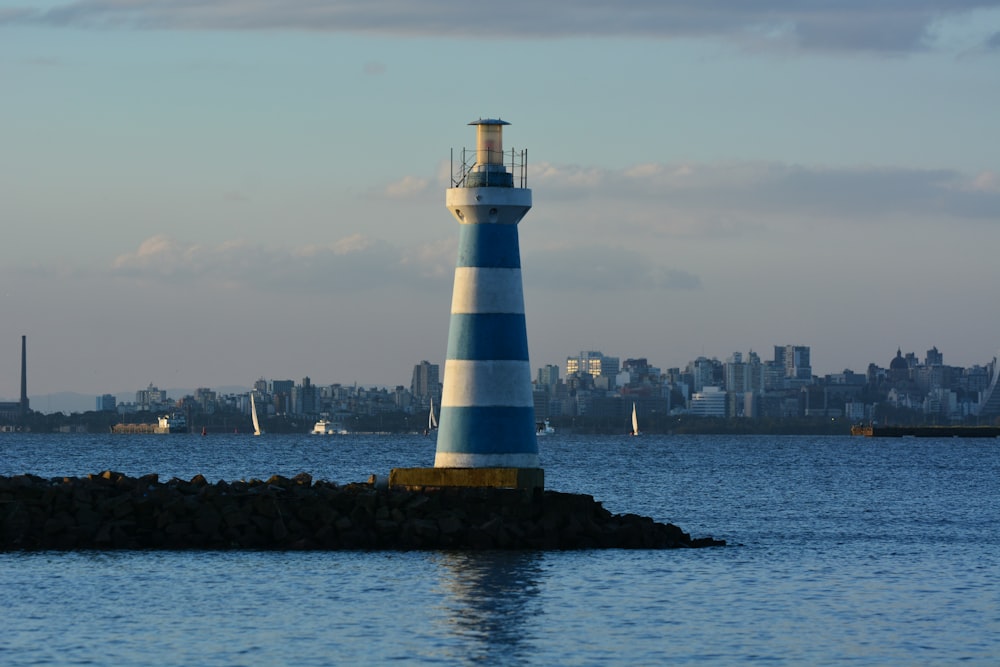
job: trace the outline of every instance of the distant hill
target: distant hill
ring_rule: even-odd
[[[29,395],[29,405],[33,411],[49,414],[60,412],[67,414],[88,412],[96,409],[96,404],[99,393],[89,394],[84,394],[73,392],[58,392],[53,394],[35,395]],[[231,385],[212,389],[220,395],[248,393],[251,389],[241,386]],[[168,398],[178,399],[184,396],[194,394],[194,389],[173,388],[166,390]],[[118,402],[134,402],[136,390],[124,392],[113,392]],[[0,402],[18,400],[9,398],[0,398]]]
[[[34,411],[49,414],[60,412],[67,414],[86,412],[96,410],[96,395],[81,394],[72,392],[59,392],[54,394],[38,395],[29,395],[29,406]]]

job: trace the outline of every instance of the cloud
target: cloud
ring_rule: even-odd
[[[620,247],[583,246],[525,252],[525,281],[535,288],[559,291],[578,291],[595,292],[671,289],[693,290],[701,288],[701,281],[697,275],[682,270],[663,267],[636,251]]]
[[[618,218],[636,215],[646,216],[712,219],[716,223],[732,217],[752,218],[762,216],[840,218],[846,220],[904,215],[925,216],[929,214],[991,219],[1000,219],[1000,178],[988,171],[971,177],[953,170],[859,166],[855,167],[819,167],[770,162],[733,162],[705,164],[642,164],[618,170],[543,164],[533,169],[530,183],[548,198],[564,202],[600,199],[615,203]]]
[[[228,242],[213,246],[182,242],[162,235],[155,236],[143,241],[135,251],[119,255],[112,264],[112,274],[143,280],[197,283],[207,281],[233,288],[248,287],[276,292],[296,291],[310,293],[319,292],[358,291],[386,285],[411,285],[423,283],[441,273],[430,270],[409,258],[405,261],[401,253],[387,243],[354,234],[327,245],[292,247],[259,246],[240,241]]]
[[[428,180],[412,176],[407,176],[397,181],[386,186],[384,193],[387,197],[403,199],[426,191],[429,184]]]
[[[425,289],[445,293],[450,287],[454,272],[457,239],[448,238],[403,249],[356,233],[331,244],[294,247],[257,246],[243,242],[231,242],[212,246],[183,242],[161,235],[148,238],[133,251],[118,256],[110,267],[113,275],[152,283],[191,284],[211,284],[232,289],[248,288],[276,293],[314,293],[357,292],[381,287]],[[614,291],[656,289],[698,289],[701,285],[699,277],[686,271],[662,266],[658,260],[620,247],[579,246],[535,249],[524,253],[533,285],[544,289],[577,291],[581,290]]]
[[[558,0],[540,4],[529,0],[508,0],[499,11],[484,9],[482,5],[454,0],[343,0],[319,3],[312,0],[290,0],[280,3],[240,0],[208,0],[178,3],[167,0],[80,0],[41,10],[24,7],[0,12],[0,22],[34,22],[102,28],[129,28],[183,30],[296,30],[427,36],[452,36],[523,39],[561,37],[721,38],[751,44],[777,43],[805,49],[902,53],[926,49],[931,32],[940,21],[985,8],[997,8],[998,0],[892,0],[874,3],[869,0],[842,0],[838,2],[798,3],[785,0],[632,0],[625,4],[611,0],[592,0],[586,3]]]
[[[1000,175],[992,171],[984,171],[977,175],[972,181],[969,188],[974,191],[993,193],[1000,193]]]
[[[35,20],[39,17],[39,11],[33,8],[23,7],[21,8],[0,8],[0,25],[6,24],[10,24]]]

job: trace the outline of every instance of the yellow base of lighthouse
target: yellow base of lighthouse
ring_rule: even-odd
[[[544,489],[544,470],[540,468],[436,468],[397,468],[390,471],[388,484],[390,488],[400,488],[410,490],[450,487],[457,488],[477,488]]]

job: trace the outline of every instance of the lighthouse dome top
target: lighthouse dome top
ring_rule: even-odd
[[[466,188],[509,188],[514,187],[515,172],[517,172],[519,187],[526,188],[526,151],[522,149],[519,153],[512,149],[506,153],[503,148],[503,140],[504,126],[512,124],[499,118],[480,118],[467,124],[476,127],[476,149],[473,155],[467,156],[466,150],[462,149],[461,164],[458,170],[452,169],[452,186]]]
[[[467,124],[470,125],[510,125],[510,123],[506,121],[499,119],[486,119],[481,118]]]

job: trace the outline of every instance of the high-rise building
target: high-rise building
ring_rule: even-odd
[[[573,375],[589,375],[594,378],[605,377],[610,378],[612,383],[620,370],[620,358],[607,356],[598,351],[581,351],[577,357],[566,357],[566,374],[567,378]]]
[[[311,384],[311,379],[307,376],[302,379],[301,384],[292,388],[291,393],[291,403],[294,413],[306,415],[316,414],[318,412],[317,401],[318,392],[315,385]]]
[[[137,391],[135,400],[138,411],[155,411],[160,409],[168,400],[166,391],[159,389],[151,383],[146,389]]]
[[[538,369],[537,378],[537,385],[540,387],[551,387],[553,388],[559,384],[559,367],[556,365],[548,364]]]
[[[709,359],[705,357],[699,357],[688,364],[687,372],[691,378],[691,387],[694,393],[701,392],[705,386],[718,386],[722,381],[721,364],[715,359]]]
[[[764,391],[765,385],[765,379],[764,368],[761,363],[759,356],[751,350],[744,361],[742,353],[736,352],[723,364],[724,384],[726,391],[733,393],[760,392]]]
[[[117,401],[115,396],[111,394],[104,394],[96,398],[96,411],[115,412],[117,405]]]
[[[784,345],[786,346],[774,346],[774,362],[776,366],[784,368],[784,377],[789,379],[802,380],[809,380],[813,377],[810,360],[810,346]]]
[[[410,390],[411,395],[416,403],[421,406],[428,406],[431,400],[440,405],[441,389],[440,367],[436,364],[432,364],[427,361],[423,360],[413,368]]]

